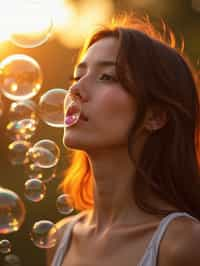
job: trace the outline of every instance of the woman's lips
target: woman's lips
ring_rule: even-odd
[[[65,120],[67,124],[71,122],[69,121],[75,120],[73,119],[77,120],[76,123],[79,120],[88,121],[88,119],[85,115],[80,108],[81,107],[76,105],[76,104],[72,104],[74,105],[71,105],[68,109],[66,113]]]

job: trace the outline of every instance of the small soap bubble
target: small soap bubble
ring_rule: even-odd
[[[17,121],[16,120],[8,122],[6,126],[6,133],[9,139],[14,140],[27,140],[31,139],[34,134],[35,134],[38,124],[39,123],[35,120],[31,119],[25,119]]]
[[[48,125],[54,127],[64,127],[64,101],[67,91],[63,89],[57,88],[49,90],[47,92],[40,97],[40,100],[38,105],[39,109],[40,118]]]
[[[6,234],[14,232],[19,230],[19,229],[23,223],[25,218],[25,207],[23,202],[18,195],[14,192],[10,190],[0,187],[0,234]]]
[[[5,256],[3,261],[3,265],[1,266],[22,266],[21,261],[19,257],[13,254],[9,254]]]
[[[46,249],[54,247],[56,245],[58,238],[57,228],[53,222],[46,220],[42,220],[37,222],[33,225],[33,226],[32,230],[30,234],[31,236],[31,240],[33,241],[34,245],[40,248]]]
[[[16,45],[23,48],[33,48],[41,45],[45,43],[49,38],[52,32],[53,28],[53,20],[51,15],[47,11],[47,7],[42,2],[34,1],[29,1],[15,0],[15,13],[13,17],[12,16],[12,21],[14,25],[14,31],[11,35],[11,41]],[[35,18],[37,14],[37,19]]]
[[[31,163],[25,165],[24,170],[25,174],[28,179],[35,178],[40,179],[45,183],[55,178],[56,176],[56,167],[46,168],[42,168],[31,162]]]
[[[11,252],[11,244],[9,240],[5,239],[1,240],[0,241],[0,253],[2,254],[6,254]]]
[[[25,100],[27,101],[23,101],[15,102],[11,103],[9,108],[8,115],[8,122],[6,126],[6,133],[9,139],[14,140],[28,140],[34,135],[36,130],[39,123],[39,119],[36,112],[36,105],[33,101],[29,100]]]
[[[60,156],[60,150],[57,144],[53,141],[48,139],[43,139],[45,140],[41,140],[35,143],[32,148],[30,148],[28,153],[31,161],[36,165],[42,168],[50,168],[54,166],[58,163]]]
[[[66,215],[67,215],[71,214],[74,210],[72,206],[72,200],[70,196],[66,194],[61,194],[63,195],[58,196],[56,200],[56,207],[59,213]]]
[[[32,144],[30,142],[23,140],[16,140],[8,145],[8,158],[11,164],[14,165],[23,165],[29,162],[29,158],[27,155],[28,152],[31,147]]]
[[[8,114],[8,120],[13,121],[19,121],[25,119],[30,119],[38,121],[39,119],[37,115],[37,110],[36,112],[37,107],[34,101],[30,100],[28,100],[24,101],[12,102],[9,107]]]
[[[44,168],[41,168],[35,164],[31,162],[32,163],[26,164],[26,166],[24,168],[25,176],[26,174],[27,179],[33,179],[31,178],[41,179],[43,177],[42,170]]]
[[[33,179],[28,179],[25,183],[25,188],[24,193],[26,198],[30,201],[34,202],[38,202],[42,200],[45,196],[46,192],[46,185],[41,180],[36,178],[31,178]]]
[[[35,96],[39,91],[42,85],[43,80],[42,73],[41,69],[37,61],[31,57],[23,54],[16,54],[7,57],[1,62],[0,67],[0,88],[5,97],[13,101],[21,101],[29,99]]]

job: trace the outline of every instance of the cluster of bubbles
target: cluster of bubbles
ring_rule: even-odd
[[[31,99],[38,94],[43,84],[43,73],[39,64],[35,59],[24,54],[14,54],[4,59],[0,64],[0,117],[4,114],[3,96],[7,98],[11,101],[7,115],[8,121],[6,125],[6,134],[9,140],[8,150],[10,165],[23,165],[27,179],[24,185],[24,195],[26,199],[32,202],[40,202],[45,196],[47,189],[47,184],[56,177],[56,167],[60,158],[60,150],[57,144],[53,140],[47,139],[42,139],[34,143],[31,140],[37,129],[40,119],[49,126],[61,128],[67,126],[73,125],[78,119],[80,115],[80,110],[78,101],[75,103],[78,110],[75,116],[67,115],[64,122],[64,115],[70,107],[73,107],[74,99],[70,98],[67,90],[60,88],[53,88],[44,93],[40,98],[38,104]],[[26,214],[26,210],[25,205],[21,198],[13,191],[7,188],[0,187],[0,234],[4,235],[18,231],[24,222]],[[56,226],[53,222],[46,220],[36,221],[30,232],[31,239],[35,245],[40,248],[50,248],[56,245],[57,239],[57,230]],[[23,31],[13,34],[11,40],[20,47],[31,48],[41,45],[48,40],[51,31],[53,27],[52,20],[47,20],[40,32],[29,32]],[[66,194],[61,194],[56,201],[56,207],[59,213],[66,215],[70,214],[74,211],[71,202],[71,198]],[[0,241],[0,254],[7,254],[11,252],[11,242],[5,238]],[[29,19],[36,21],[33,17],[27,15],[25,25]],[[30,6],[25,5],[26,13],[29,14]],[[14,255],[4,258],[10,260],[15,260]],[[31,3],[37,10],[38,4]],[[31,15],[36,13],[31,10]],[[68,108],[64,110],[66,104]]]

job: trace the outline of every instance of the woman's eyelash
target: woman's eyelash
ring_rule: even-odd
[[[112,75],[104,73],[105,74],[103,74],[100,76],[101,80],[103,76],[105,78],[106,76],[106,80],[116,81],[117,79]]]
[[[108,81],[117,81],[117,78],[113,75],[108,74],[104,73],[102,74],[98,77],[98,78],[102,80],[102,79]],[[81,79],[81,76],[75,76],[77,77],[72,76],[69,80],[70,84],[72,84],[76,82]]]

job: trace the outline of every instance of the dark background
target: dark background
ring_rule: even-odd
[[[12,253],[17,255],[21,260],[21,265],[26,266],[45,266],[45,251],[35,247],[30,239],[29,233],[35,221],[46,219],[55,222],[64,217],[57,212],[55,205],[56,198],[58,195],[57,187],[63,177],[63,171],[67,166],[67,151],[63,148],[62,141],[62,129],[49,127],[41,121],[35,135],[32,139],[33,142],[40,139],[47,138],[53,139],[59,146],[61,150],[61,159],[57,168],[57,178],[53,180],[48,184],[48,188],[46,196],[40,203],[33,203],[25,199],[23,193],[23,188],[25,180],[24,168],[21,166],[12,166],[9,161],[7,147],[9,142],[5,133],[5,126],[7,121],[6,112],[9,105],[9,100],[4,98],[4,114],[0,119],[0,185],[9,189],[13,190],[21,197],[25,204],[26,208],[26,220],[18,232],[7,235],[0,235],[0,239],[8,238],[12,244]],[[45,91],[55,87],[66,88],[68,84],[69,77],[72,73],[72,67],[76,59],[78,49],[69,48],[63,45],[57,39],[51,39],[46,43],[36,48],[30,49],[24,49],[17,47],[10,43],[0,44],[0,61],[8,56],[17,53],[23,53],[31,56],[37,60],[43,70],[44,76],[44,81],[43,86],[40,92],[33,100],[37,102],[39,98]],[[139,13],[148,12],[152,20],[163,17],[172,29],[178,36],[183,35],[185,40],[185,51],[189,56],[197,68],[200,49],[200,14],[192,8],[192,1],[180,0],[167,0],[168,8],[160,14],[154,12],[153,8],[141,9],[137,9]],[[133,4],[134,0],[127,1],[113,1],[115,12],[126,10],[135,10]],[[3,265],[3,256],[0,254],[0,265]],[[75,4],[82,1],[73,1]]]

